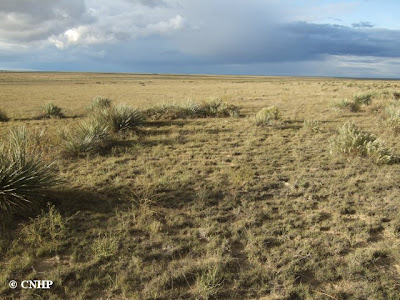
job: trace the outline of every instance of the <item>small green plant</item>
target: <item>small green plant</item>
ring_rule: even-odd
[[[110,108],[112,103],[112,101],[106,97],[98,96],[94,98],[93,99],[89,105],[88,109],[90,110],[88,111],[93,111],[103,109]]]
[[[339,153],[348,156],[354,156],[367,157],[379,164],[391,163],[395,161],[395,158],[390,149],[384,147],[381,141],[372,134],[363,132],[352,123],[346,123],[340,128],[337,136],[331,140],[330,149],[331,154]]]
[[[332,102],[330,105],[334,110],[338,112],[343,112],[341,111],[346,110],[352,112],[356,112],[360,111],[361,107],[361,105],[359,102],[346,99],[342,99],[342,100]]]
[[[83,154],[92,154],[100,152],[103,149],[109,144],[109,140],[108,127],[104,122],[99,122],[99,120],[93,117],[88,117],[80,122],[76,125],[69,131],[65,131],[61,132],[61,137],[64,141],[63,150],[63,154],[68,157],[79,156]]]
[[[267,126],[274,125],[277,121],[281,119],[281,113],[279,109],[275,106],[270,106],[272,107],[267,107],[260,110],[252,119],[253,122],[258,126]]]
[[[223,281],[220,273],[221,273],[220,269],[218,265],[212,265],[214,266],[209,266],[199,274],[199,275],[196,279],[195,290],[200,299],[209,299],[217,294],[218,288],[222,285]]]
[[[304,128],[310,131],[315,132],[320,132],[320,123],[322,122],[315,120],[304,120],[303,124],[303,128]]]
[[[61,215],[56,209],[54,205],[48,204],[48,210],[46,211],[42,210],[42,213],[34,219],[33,218],[31,223],[23,227],[22,231],[24,238],[24,242],[31,246],[39,247],[46,242],[49,242],[52,249],[48,250],[56,250],[59,243],[62,241],[66,234],[66,224],[65,220]]]
[[[21,127],[10,130],[9,140],[7,144],[0,145],[0,210],[11,211],[16,211],[20,212],[39,204],[46,196],[49,190],[55,186],[58,182],[52,162],[46,162],[43,158],[39,149],[37,142],[38,137],[34,138],[28,133],[25,127]]]
[[[5,111],[4,113],[4,111],[0,109],[0,122],[5,122],[9,121],[9,119],[6,113]]]
[[[112,234],[113,233],[107,233],[103,235],[100,235],[95,239],[93,244],[92,247],[94,257],[98,259],[101,258],[111,256],[115,254],[117,252],[118,248],[119,240],[117,236]]]
[[[56,105],[50,102],[51,103],[47,103],[42,106],[43,117],[48,118],[60,118],[64,117],[64,114],[62,113],[62,109]]]

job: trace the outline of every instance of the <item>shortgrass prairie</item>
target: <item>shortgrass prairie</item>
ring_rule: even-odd
[[[29,132],[42,132],[38,144],[43,160],[53,162],[59,184],[49,187],[41,206],[22,213],[0,212],[0,298],[9,299],[348,299],[400,299],[400,200],[399,196],[400,142],[394,130],[388,125],[386,109],[397,105],[400,83],[396,81],[269,77],[105,74],[65,73],[4,73],[0,74],[0,110],[7,114],[8,122],[0,122],[0,142],[6,142],[11,128],[25,126]],[[127,105],[143,112],[160,105],[193,101],[200,103],[214,97],[239,108],[238,116],[165,119],[146,119],[137,128],[111,133],[106,146],[99,151],[73,156],[63,156],[65,129],[72,134],[78,123],[86,120],[91,102],[94,97],[109,98],[114,106]],[[371,102],[355,111],[332,109],[331,103],[343,99],[353,99],[362,94],[371,95]],[[49,279],[55,283],[50,290],[9,288],[9,280]],[[254,115],[267,106],[279,109],[279,122],[262,126],[254,124]],[[51,103],[62,109],[63,118],[39,118],[44,104]],[[372,157],[375,139],[391,158],[380,163]],[[346,123],[357,127],[345,137],[340,135]],[[0,184],[0,201],[4,200]]]

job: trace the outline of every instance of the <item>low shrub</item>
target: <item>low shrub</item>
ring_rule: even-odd
[[[361,93],[353,96],[353,100],[356,104],[357,103],[364,105],[370,105],[372,103],[373,93]]]
[[[42,108],[43,117],[48,118],[60,118],[64,117],[64,114],[62,113],[62,109],[56,105],[50,102],[43,105]]]
[[[275,106],[270,106],[272,107],[267,107],[260,110],[252,119],[253,122],[258,126],[269,126],[273,125],[277,123],[277,121],[281,119],[281,113],[279,109]]]
[[[7,112],[5,112],[2,110],[0,110],[0,122],[5,122],[9,121],[9,119],[6,113]]]
[[[395,161],[395,158],[390,149],[384,147],[381,141],[372,134],[363,132],[352,123],[345,123],[339,130],[338,135],[330,141],[330,152],[332,155],[336,153],[342,154],[346,156],[354,156],[367,157],[379,164],[391,163]]]
[[[343,99],[341,100],[332,102],[330,105],[334,110],[338,112],[343,112],[341,111],[346,110],[352,112],[356,112],[360,111],[361,107],[361,105],[360,103],[353,100]]]
[[[58,182],[53,166],[54,162],[47,162],[43,159],[37,143],[38,136],[34,137],[29,134],[25,127],[21,127],[10,130],[8,143],[0,145],[0,210],[12,212],[16,211],[20,212],[38,205],[45,198],[48,191],[55,186]]]

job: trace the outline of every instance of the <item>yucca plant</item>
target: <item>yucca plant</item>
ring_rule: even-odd
[[[235,117],[239,116],[239,109],[236,105],[225,103],[222,99],[214,97],[210,99],[202,104],[206,116],[219,117],[224,117],[228,116]]]
[[[5,111],[4,111],[0,109],[0,122],[5,122],[9,121],[9,119]]]
[[[116,132],[137,128],[144,123],[144,116],[139,110],[124,104],[108,108],[100,109],[93,113],[93,118],[97,119],[98,123],[102,123],[106,125],[111,131]]]
[[[340,128],[336,137],[331,140],[330,147],[330,152],[332,155],[336,153],[342,154],[346,156],[353,156],[368,157],[378,164],[393,163],[396,159],[390,149],[384,147],[382,142],[373,134],[363,132],[353,123],[347,122]]]
[[[89,111],[93,111],[97,110],[106,109],[111,107],[112,101],[109,99],[105,97],[100,96],[96,96],[89,105],[89,108],[88,106]]]
[[[108,132],[109,130],[107,124],[98,120],[98,119],[92,116],[83,120],[76,125],[69,131],[65,131],[61,132],[61,136],[64,141],[63,150],[63,154],[68,157],[74,157],[79,156],[85,154],[92,154],[100,152],[103,149],[109,144],[109,136]]]
[[[62,109],[53,103],[50,102],[45,104],[42,107],[43,117],[48,118],[60,118],[64,117],[64,114],[62,113]]]
[[[267,126],[274,125],[277,121],[281,119],[281,113],[278,107],[274,106],[270,106],[272,107],[268,107],[261,109],[254,117],[253,115],[252,121],[258,126]]]
[[[43,158],[37,144],[37,140],[32,138],[27,131],[25,127],[21,127],[10,130],[8,143],[0,145],[0,209],[4,211],[15,212],[22,212],[27,209],[38,205],[46,196],[49,190],[59,182],[54,169],[54,162],[46,162]]]
[[[203,106],[197,102],[189,99],[188,101],[182,102],[177,106],[179,118],[192,118],[201,117],[205,116],[205,111]]]

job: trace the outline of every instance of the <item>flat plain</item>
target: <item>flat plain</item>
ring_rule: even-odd
[[[51,188],[48,204],[29,214],[4,214],[0,222],[0,298],[9,299],[170,299],[400,299],[400,231],[400,163],[378,164],[367,157],[335,155],[330,153],[330,145],[343,123],[352,122],[363,131],[376,135],[396,155],[400,155],[400,142],[397,136],[385,126],[385,110],[395,99],[400,86],[398,81],[319,78],[233,76],[109,74],[81,73],[24,73],[0,72],[0,109],[6,112],[11,121],[0,123],[0,140],[6,140],[10,128],[25,126],[29,131],[44,130],[41,145],[44,159],[54,160],[61,183]],[[240,116],[147,120],[138,131],[130,131],[115,135],[111,147],[99,154],[67,158],[61,155],[62,145],[60,130],[71,127],[85,117],[88,105],[95,96],[107,97],[115,104],[126,104],[142,110],[164,103],[176,103],[189,100],[201,102],[214,96],[240,108]],[[349,99],[360,93],[372,93],[372,103],[354,111],[332,109],[331,102]],[[280,122],[271,126],[256,126],[251,119],[261,108],[276,106],[282,114]],[[50,290],[10,289],[7,282],[26,279],[48,279],[55,282]],[[63,109],[65,118],[38,119],[42,104],[52,102]]]

